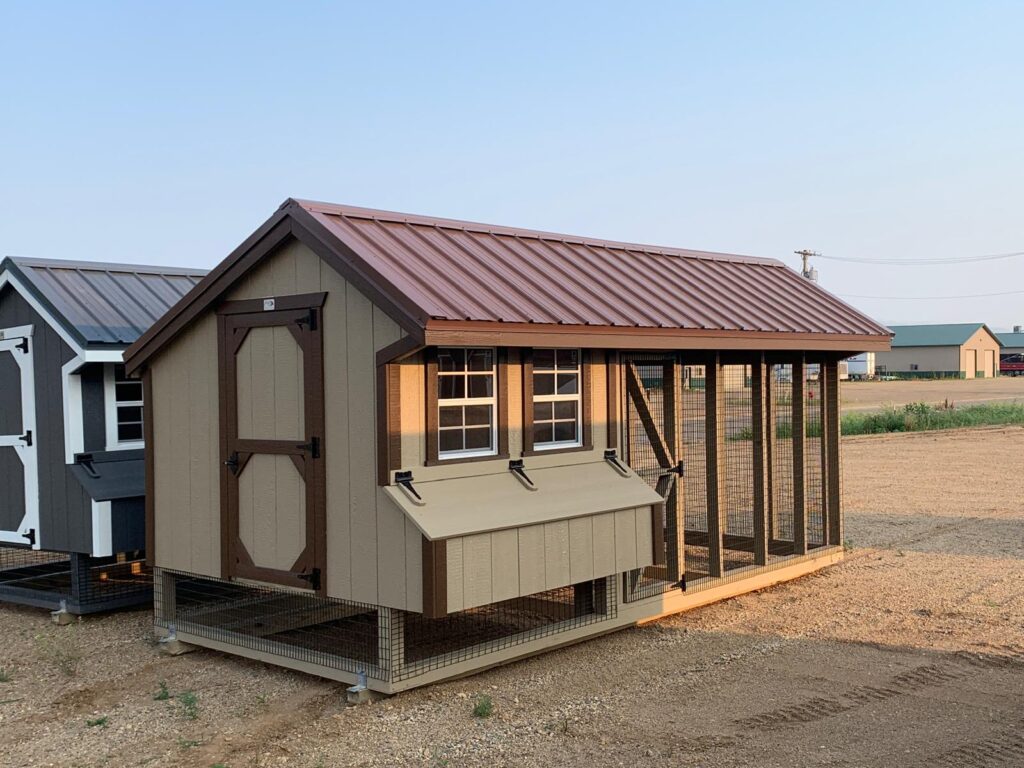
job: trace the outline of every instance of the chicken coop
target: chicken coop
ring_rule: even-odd
[[[364,674],[374,690],[390,693],[474,671],[814,572],[844,556],[838,362],[858,352],[889,349],[889,331],[776,260],[632,244],[290,199],[125,352],[128,375],[142,377],[146,403],[148,558],[155,571],[156,630],[183,641],[349,682]]]
[[[83,614],[146,602],[151,598],[151,573],[141,557],[145,542],[144,525],[143,397],[141,383],[125,376],[121,352],[202,278],[201,272],[150,267],[9,257],[0,262],[0,600]]]

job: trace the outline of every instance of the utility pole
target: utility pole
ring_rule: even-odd
[[[818,274],[816,269],[810,266],[809,261],[810,257],[817,257],[821,255],[819,252],[804,249],[793,252],[802,257],[802,276],[807,279],[813,282],[818,282]]]

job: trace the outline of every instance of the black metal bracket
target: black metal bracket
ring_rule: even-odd
[[[628,470],[619,460],[616,450],[612,449],[609,449],[604,451],[604,459],[611,464],[621,473],[628,476]]]
[[[399,471],[395,473],[394,479],[395,483],[401,486],[410,492],[418,501],[423,499],[413,486],[413,473],[410,471]]]
[[[676,473],[680,478],[685,476],[685,460],[679,460],[676,466],[672,471]]]
[[[317,327],[316,308],[309,308],[307,316],[298,318],[295,322],[301,326],[306,325],[310,331],[315,331]]]
[[[27,430],[20,438],[24,442],[27,447],[31,447],[33,443],[33,436],[31,430]]]
[[[526,473],[523,459],[509,460],[509,471],[513,473],[530,486],[535,488],[536,486]]]
[[[100,478],[100,474],[94,469],[92,454],[90,453],[86,453],[84,454],[79,454],[75,457],[77,464],[83,467],[83,468],[89,476],[95,479]]]
[[[27,337],[24,337],[20,342],[15,345],[15,348],[20,350],[23,354],[28,354],[29,350],[29,342]]]
[[[320,441],[319,437],[312,437],[309,443],[303,444],[296,446],[299,449],[309,453],[311,458],[320,458]]]
[[[22,534],[23,538],[27,539],[32,546],[34,546],[36,542],[36,530],[33,528],[26,533]]]
[[[237,475],[239,466],[239,455],[237,451],[231,454],[228,459],[223,462],[223,463],[229,470],[233,474]]]
[[[298,574],[298,578],[309,583],[313,590],[318,591],[321,589],[321,572],[320,568],[313,568],[310,572]]]

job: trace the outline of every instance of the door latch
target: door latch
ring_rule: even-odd
[[[237,475],[239,467],[239,455],[237,451],[231,454],[229,458],[224,461],[223,463],[233,475]]]
[[[30,545],[35,546],[36,542],[36,531],[33,527],[21,536],[29,541]]]
[[[298,578],[309,583],[312,589],[318,591],[321,589],[321,572],[320,568],[314,568],[308,572],[297,574]]]
[[[312,437],[309,443],[297,445],[296,448],[305,452],[308,452],[311,458],[320,458],[320,441],[319,437]]]
[[[33,436],[31,430],[27,430],[20,438],[24,443],[26,447],[31,447],[33,443]]]
[[[15,348],[20,350],[22,353],[27,354],[29,351],[29,342],[27,337],[23,337],[22,340],[15,345]]]

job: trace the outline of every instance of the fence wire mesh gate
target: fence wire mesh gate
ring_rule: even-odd
[[[112,557],[96,558],[81,554],[31,550],[27,548],[0,546],[0,600],[58,610],[62,604],[72,613],[90,613],[141,604],[149,601],[152,593],[152,571],[141,559],[142,553],[124,553]]]
[[[670,468],[659,454],[657,434],[652,440],[651,421],[665,442],[677,441],[672,458],[682,471],[672,494],[666,496],[664,525],[667,566],[646,568],[625,574],[624,601],[630,602],[679,589],[693,590],[710,587],[725,577],[749,575],[776,568],[819,547],[840,544],[841,520],[836,519],[829,537],[828,468],[838,473],[838,438],[838,423],[826,426],[829,402],[823,380],[832,376],[834,408],[838,412],[837,364],[833,361],[752,357],[750,363],[710,361],[652,353],[623,355],[625,459],[632,469],[660,493],[672,484],[664,482]],[[834,517],[841,514],[837,491],[832,504]],[[827,429],[835,431],[835,441],[826,440]],[[638,398],[636,380],[643,391]]]
[[[460,611],[435,620],[416,613],[295,591],[232,582],[196,575],[162,571],[155,577],[156,624],[170,630],[324,668],[365,674],[380,681],[397,682],[565,631],[615,618],[617,613],[616,578],[606,578]]]

